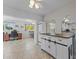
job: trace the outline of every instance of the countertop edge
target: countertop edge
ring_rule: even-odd
[[[72,35],[68,37],[61,36],[55,35],[53,35],[45,33],[41,33],[39,34],[45,35],[57,37],[64,38],[70,38],[74,36],[75,35]]]

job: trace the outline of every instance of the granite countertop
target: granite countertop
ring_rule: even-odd
[[[62,33],[53,35],[49,33],[41,33],[42,35],[46,35],[51,36],[63,38],[69,38],[73,37],[74,34],[73,33],[63,32]]]

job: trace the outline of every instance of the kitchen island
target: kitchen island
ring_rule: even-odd
[[[72,47],[73,49],[72,43],[73,45],[72,41],[74,34],[70,33],[65,33],[65,32],[62,34],[58,34],[52,35],[48,33],[39,33],[41,34],[40,39],[41,45],[41,49],[45,51],[56,59],[73,59],[73,51]]]

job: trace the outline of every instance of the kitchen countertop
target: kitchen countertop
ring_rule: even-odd
[[[73,33],[63,32],[62,33],[53,35],[48,33],[41,33],[42,35],[46,35],[51,36],[63,38],[70,38],[74,36],[74,34]]]

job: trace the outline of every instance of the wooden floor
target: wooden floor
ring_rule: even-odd
[[[3,50],[4,48],[3,53],[3,59],[53,59],[53,58],[43,51],[41,50],[39,46],[34,43],[33,39],[27,39],[23,40],[19,40],[11,41],[4,42]]]

